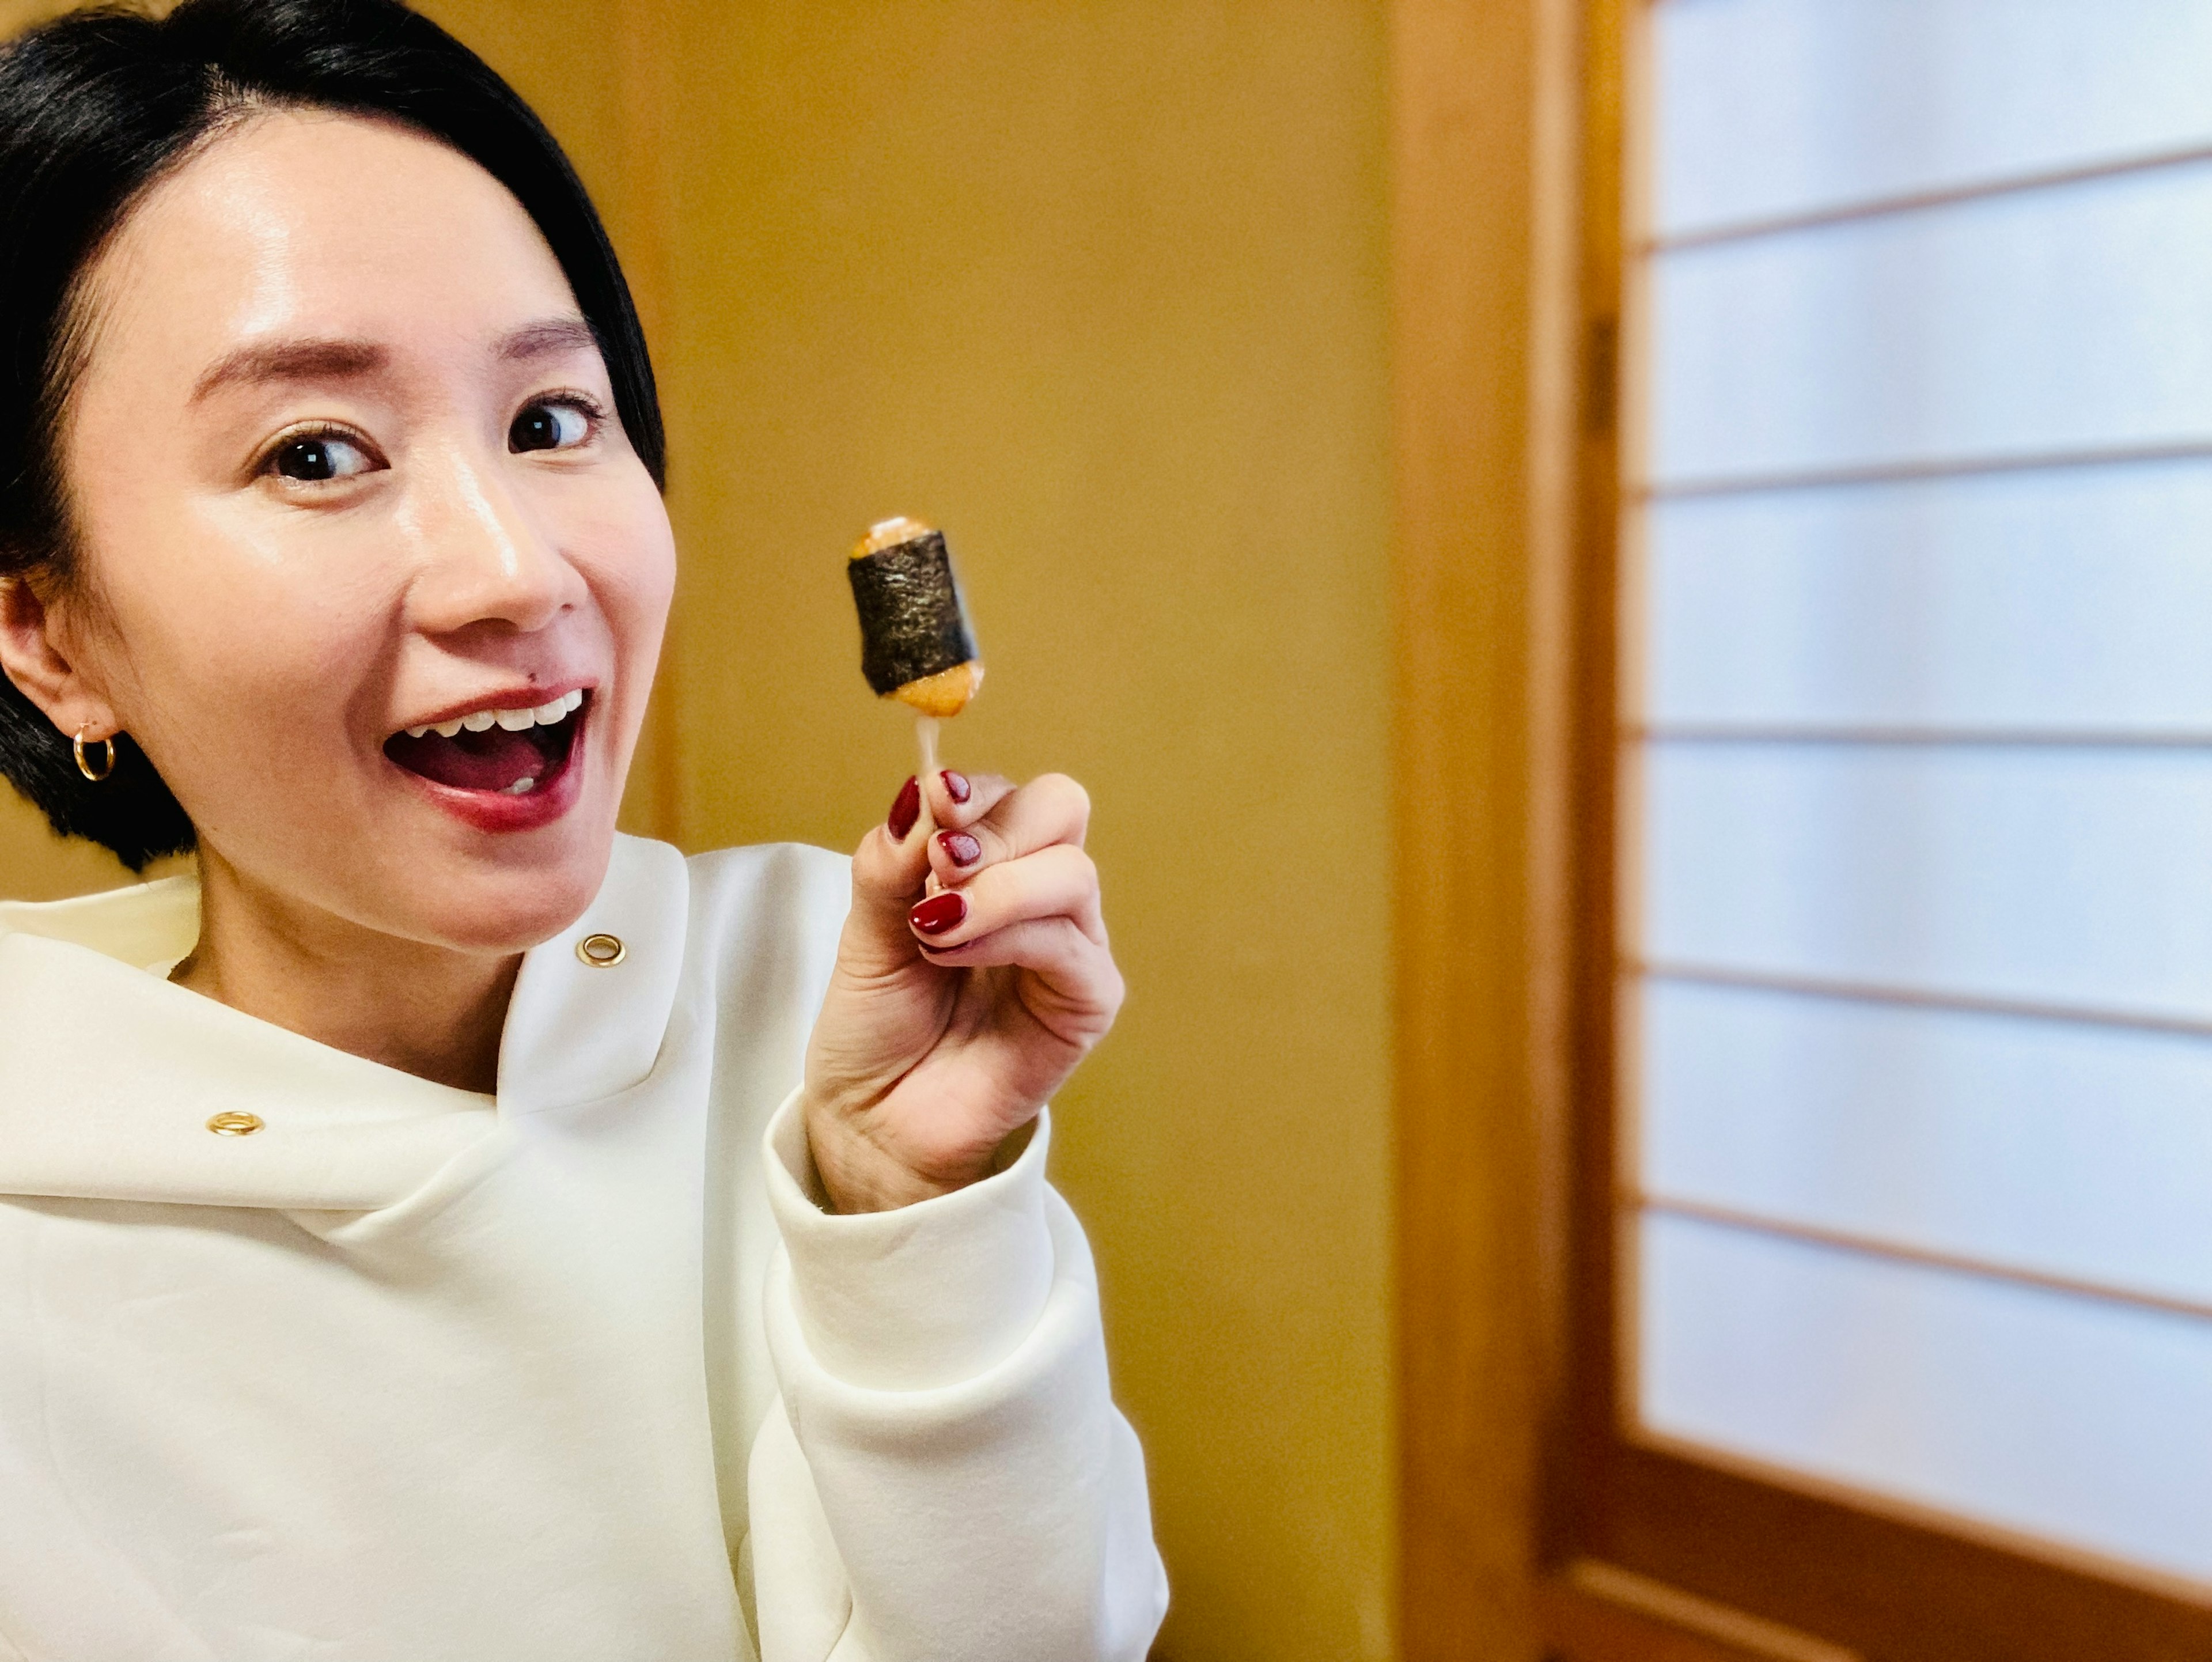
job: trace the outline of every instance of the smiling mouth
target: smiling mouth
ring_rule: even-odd
[[[535,709],[485,709],[444,722],[410,728],[394,734],[384,743],[385,754],[396,764],[449,789],[523,798],[544,790],[566,770],[589,706],[589,694],[580,688]]]

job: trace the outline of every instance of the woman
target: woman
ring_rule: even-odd
[[[73,1661],[552,1659],[1139,1658],[1164,1606],[1136,1442],[1109,1401],[1092,1275],[1079,1228],[1043,1181],[1045,1099],[1109,1026],[1120,998],[1073,784],[944,776],[908,784],[850,861],[790,846],[693,859],[613,831],[672,592],[660,428],[641,335],[600,225],[550,136],[483,64],[392,0],[190,0],[164,20],[85,15],[31,33],[0,57],[0,769],[64,831],[100,840],[131,863],[197,845],[198,875],[0,915],[0,1656]]]

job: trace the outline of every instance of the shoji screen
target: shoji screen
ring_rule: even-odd
[[[1626,1136],[1637,1435],[1698,1458],[1850,1491],[2212,1589],[2212,4],[2206,0],[1655,0],[1635,358],[1642,387],[1629,514],[1626,982],[1633,1087]]]

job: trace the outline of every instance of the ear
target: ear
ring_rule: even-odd
[[[58,605],[39,594],[30,578],[17,576],[0,579],[0,669],[67,736],[82,733],[93,742],[113,735],[119,728],[111,705],[90,686],[66,647]]]

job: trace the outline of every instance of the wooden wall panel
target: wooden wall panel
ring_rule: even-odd
[[[1535,1579],[1544,1543],[1540,1473],[1559,1395],[1570,896],[1565,827],[1571,770],[1572,529],[1576,473],[1578,23],[1569,0],[1403,0],[1393,9],[1394,436],[1399,571],[1399,1275],[1402,1655],[1413,1660],[1534,1658],[1541,1641]]]

